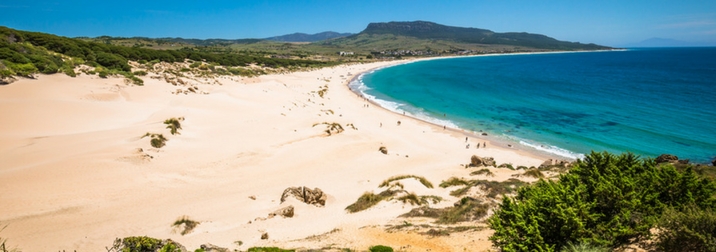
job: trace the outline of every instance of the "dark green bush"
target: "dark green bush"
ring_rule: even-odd
[[[656,226],[659,231],[656,235],[655,241],[652,245],[656,251],[673,251],[675,252],[700,251],[716,252],[716,211],[709,209],[701,209],[695,206],[687,206],[683,211],[679,211],[673,208],[667,208],[658,222]]]
[[[666,207],[672,207],[679,210],[690,204],[712,209],[716,204],[716,183],[704,178],[699,178],[690,168],[680,173],[671,166],[657,167],[652,159],[641,160],[631,153],[616,155],[606,153],[593,153],[578,161],[568,173],[560,175],[558,182],[541,180],[533,185],[520,188],[514,198],[504,197],[500,207],[489,220],[490,226],[496,231],[490,238],[495,246],[504,251],[559,251],[569,243],[584,243],[613,248],[619,247],[648,239],[652,228]]]
[[[369,250],[371,252],[392,252],[394,251],[392,247],[381,245],[377,245],[370,247]]]

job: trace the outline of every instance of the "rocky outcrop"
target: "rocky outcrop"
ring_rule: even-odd
[[[674,163],[679,161],[678,157],[674,155],[668,154],[662,154],[655,159],[656,163]]]
[[[209,243],[205,244],[200,245],[201,250],[205,252],[229,252],[231,251],[227,248],[220,247]]]
[[[538,167],[541,169],[547,169],[555,167],[560,167],[564,168],[569,167],[572,165],[569,161],[552,159],[549,159],[545,161]]]
[[[712,165],[715,166],[716,166],[716,160],[715,158],[712,162]]]
[[[319,188],[311,189],[304,186],[302,187],[290,187],[285,189],[281,197],[281,204],[289,197],[293,197],[304,203],[313,205],[318,206],[325,206],[325,202],[328,196],[322,192]]]
[[[0,85],[6,85],[12,83],[12,82],[16,81],[16,79],[12,77],[0,77]]]
[[[496,161],[491,157],[479,157],[475,155],[474,154],[471,158],[471,161],[469,165],[471,167],[494,166],[492,167],[496,166]]]
[[[281,216],[285,218],[290,218],[294,216],[294,207],[291,205],[287,206],[289,207],[285,207],[277,210],[273,212],[268,215],[269,218],[272,218],[276,216]]]

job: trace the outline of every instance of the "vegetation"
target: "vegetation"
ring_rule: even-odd
[[[543,178],[545,177],[543,173],[537,169],[530,169],[526,171],[521,175],[523,176],[527,176],[535,178]]]
[[[388,151],[386,147],[385,146],[381,146],[379,149],[380,152],[387,155],[388,153]]]
[[[116,239],[112,247],[107,249],[107,251],[114,252],[181,252],[183,247],[179,244],[170,240],[162,240],[145,236],[138,236],[134,237],[127,237],[123,239]]]
[[[253,247],[248,249],[248,252],[293,252],[296,250],[289,250],[283,249],[276,247]]]
[[[20,252],[20,250],[16,248],[9,248],[7,244],[7,238],[0,237],[0,252]],[[7,226],[7,225],[0,228],[0,232],[4,230]]]
[[[170,129],[170,132],[172,135],[179,134],[177,130],[181,129],[181,125],[180,121],[182,121],[185,119],[182,117],[178,118],[171,118],[164,121],[163,123],[167,125],[166,129]]]
[[[490,238],[494,245],[504,251],[558,251],[564,249],[569,243],[588,244],[601,247],[617,248],[649,239],[651,230],[665,211],[670,208],[681,211],[692,205],[701,209],[713,210],[716,205],[716,183],[709,179],[699,177],[689,168],[682,172],[677,171],[672,165],[666,165],[657,167],[653,159],[641,159],[630,153],[618,155],[592,152],[582,160],[578,160],[569,172],[559,176],[559,181],[540,180],[536,184],[519,188],[516,197],[504,197],[500,206],[489,220],[490,226],[495,232]],[[687,224],[675,224],[681,226]]]
[[[412,175],[401,175],[392,177],[382,182],[379,186],[380,188],[387,187],[387,189],[377,195],[371,192],[367,192],[358,198],[356,202],[345,208],[348,212],[353,213],[364,210],[376,205],[383,200],[390,200],[397,196],[396,200],[413,205],[423,205],[431,203],[435,204],[442,200],[442,198],[434,195],[426,195],[420,196],[413,193],[409,193],[402,189],[405,187],[398,181],[407,178],[412,178],[416,179],[427,188],[433,188],[432,183],[431,183],[423,177]]]
[[[487,168],[482,168],[484,169],[479,169],[481,170],[471,172],[470,175],[484,175],[490,177],[494,177],[495,175]]]
[[[394,176],[382,182],[379,186],[380,187],[386,187],[390,186],[390,183],[396,181],[409,178],[413,178],[417,180],[426,187],[429,188],[433,188],[433,187],[432,183],[428,181],[428,180],[421,176],[411,175],[400,175],[398,176]]]
[[[312,126],[314,127],[318,125],[326,125],[326,130],[323,131],[329,136],[340,133],[344,131],[344,128],[338,123],[330,123],[325,122],[321,123],[317,123]]]
[[[666,208],[663,214],[656,225],[658,231],[651,247],[655,250],[660,251],[673,251],[677,252],[696,251],[703,251],[716,252],[716,212],[712,209],[702,209],[693,205],[685,206],[682,211],[672,207]]]
[[[394,251],[392,247],[381,245],[374,245],[376,246],[371,246],[369,249],[370,252],[392,252]]]
[[[228,51],[220,52],[203,51],[199,49],[186,47],[175,50],[159,50],[137,47],[122,46],[79,39],[68,38],[44,33],[21,31],[0,26],[0,56],[1,62],[4,67],[0,67],[3,76],[11,76],[15,75],[29,77],[36,73],[53,74],[61,71],[68,73],[76,66],[80,64],[86,64],[94,67],[101,66],[110,71],[114,70],[123,75],[134,76],[128,61],[155,62],[183,62],[187,59],[234,67],[252,64],[270,68],[313,67],[320,67],[330,65],[330,62],[295,59],[273,58],[247,53],[240,53]],[[101,76],[107,76],[107,72],[103,73],[98,71]]]
[[[462,188],[451,191],[450,195],[458,197],[464,195],[468,192],[470,188],[478,186],[482,188],[486,192],[486,196],[493,199],[500,195],[510,194],[517,190],[517,188],[521,187],[527,184],[527,183],[521,181],[513,178],[503,182],[483,180],[466,180],[452,177],[446,181],[443,181],[440,185],[440,187],[445,188],[455,186],[462,186]]]
[[[142,138],[146,137],[150,137],[151,138],[150,143],[152,147],[158,148],[162,148],[168,140],[162,134],[146,133]]]
[[[187,216],[183,216],[178,219],[172,224],[172,227],[179,229],[181,229],[180,233],[181,235],[185,235],[193,231],[194,228],[200,224],[200,222],[192,220]]]

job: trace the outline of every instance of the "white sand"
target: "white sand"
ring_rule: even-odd
[[[198,85],[200,90],[209,94],[173,95],[177,87],[160,80],[145,78],[145,86],[125,85],[122,79],[105,79],[84,75],[73,78],[61,74],[40,76],[37,80],[24,79],[0,88],[0,225],[9,225],[0,234],[9,244],[25,251],[103,251],[117,237],[144,235],[177,241],[193,251],[205,242],[234,249],[271,245],[320,247],[326,244],[363,250],[374,243],[397,247],[412,244],[407,250],[431,248],[435,250],[458,246],[476,250],[488,249],[491,244],[482,237],[466,236],[463,243],[455,241],[462,235],[452,235],[453,242],[412,234],[387,234],[379,228],[361,228],[388,224],[412,206],[388,201],[362,212],[350,214],[343,210],[366,191],[380,192],[379,183],[391,176],[409,174],[427,177],[437,188],[427,189],[415,181],[404,180],[407,190],[422,194],[438,195],[447,199],[438,206],[448,206],[458,199],[448,195],[450,190],[437,187],[440,182],[454,176],[467,178],[469,171],[461,166],[473,155],[494,157],[500,163],[530,166],[542,164],[542,158],[489,145],[487,149],[465,149],[465,136],[370,105],[347,88],[348,73],[354,74],[392,63],[382,62],[321,69],[317,71],[265,76],[235,82],[225,78],[216,78],[224,85]],[[279,204],[281,193],[290,186],[318,187],[329,195],[325,208],[293,201]],[[183,236],[172,230],[171,224],[184,214],[202,223],[191,233]],[[256,219],[289,204],[297,208],[294,218]],[[139,138],[147,132],[164,134],[169,140],[162,149],[151,148],[148,138]],[[171,135],[162,122],[170,117],[185,117],[179,135]],[[322,122],[338,122],[345,128],[344,132],[327,137],[324,125],[312,126]],[[340,228],[328,238],[296,241],[310,236],[323,234]],[[316,93],[323,85],[329,86],[323,99]],[[388,147],[388,156],[378,152],[380,146]],[[259,239],[262,232],[269,233],[269,240]],[[472,146],[480,140],[471,138]]]

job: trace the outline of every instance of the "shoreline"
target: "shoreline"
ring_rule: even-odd
[[[352,83],[356,82],[365,75],[387,68],[424,61],[452,59],[460,58],[473,57],[503,56],[518,55],[549,54],[574,53],[601,52],[620,51],[625,51],[628,49],[614,49],[610,50],[582,51],[561,51],[539,52],[517,53],[503,53],[476,55],[454,56],[436,57],[407,60],[399,60],[400,62],[370,69],[354,75],[345,85],[349,90],[359,96],[360,98],[365,99],[375,106],[400,116],[411,118],[433,126],[437,128],[442,128],[446,126],[449,131],[459,136],[465,136],[474,139],[481,139],[491,144],[490,146],[513,151],[520,152],[525,155],[529,155],[536,158],[560,160],[565,160],[571,162],[575,161],[579,158],[565,156],[545,150],[541,150],[537,147],[531,146],[521,141],[505,139],[489,135],[485,136],[482,133],[463,129],[449,121],[450,127],[446,124],[442,125],[410,114],[400,113],[399,111],[384,107],[378,102],[370,98],[366,98],[364,93],[356,88],[352,87]],[[557,146],[553,146],[560,150],[567,151],[576,155],[581,156],[585,153],[575,153]],[[393,103],[393,101],[385,101]],[[440,120],[436,118],[431,119]]]

